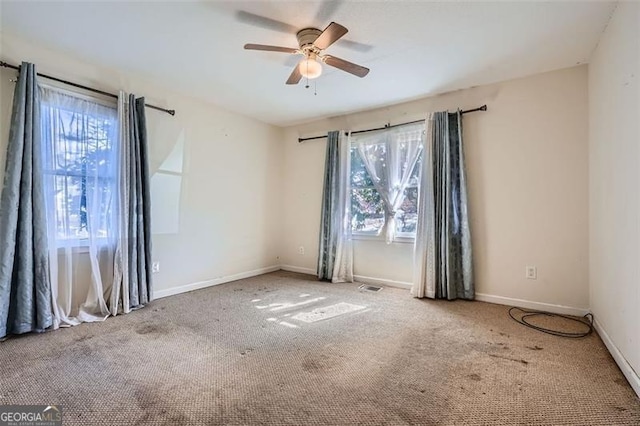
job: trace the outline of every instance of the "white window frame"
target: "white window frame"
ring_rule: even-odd
[[[104,96],[72,90],[54,84],[40,83],[41,86],[50,90],[54,90],[69,96],[99,104],[109,108],[113,108],[117,113],[117,100]],[[89,237],[79,238],[75,238],[70,236],[56,238],[58,251],[63,251],[70,248],[77,253],[88,253],[90,246]],[[46,167],[43,170],[43,176],[69,176],[69,174],[61,174]],[[98,246],[107,244],[108,238],[104,237],[98,239]],[[117,176],[112,178],[106,177],[99,179],[117,179]],[[117,118],[114,125],[118,126]]]
[[[379,231],[375,233],[370,231],[352,231],[352,240],[371,241],[386,243],[385,238]],[[416,234],[415,232],[411,233],[407,232],[396,232],[394,239],[392,243],[411,244],[415,243]],[[377,190],[374,186],[370,185],[371,186],[359,186],[355,189],[372,189]],[[358,145],[358,142],[350,142],[350,148]],[[419,186],[413,186],[409,185],[405,190],[412,188],[419,188]],[[352,202],[352,193],[350,190],[349,202]],[[350,150],[350,155],[353,155],[351,149]],[[351,190],[354,190],[353,186],[351,186]],[[385,222],[387,219],[385,214],[385,216]]]

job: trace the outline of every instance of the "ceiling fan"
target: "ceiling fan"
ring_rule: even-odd
[[[304,77],[311,79],[319,77],[322,72],[322,63],[323,63],[362,78],[366,76],[370,70],[364,67],[334,56],[323,54],[323,51],[344,36],[349,31],[345,27],[332,21],[323,31],[315,28],[306,28],[296,32],[299,48],[293,48],[256,44],[245,44],[244,49],[249,50],[269,51],[301,55],[305,56],[296,66],[286,82],[286,84],[293,85],[298,83]]]

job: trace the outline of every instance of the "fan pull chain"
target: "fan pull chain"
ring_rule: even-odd
[[[307,69],[305,70],[307,71],[305,76],[306,80],[305,88],[308,89],[310,88],[309,79],[308,74],[309,76],[309,63],[307,60],[305,64]],[[314,80],[314,95],[317,96],[317,80]]]
[[[307,57],[307,61],[305,61],[306,70],[306,74],[305,79],[306,77],[306,83],[305,87],[307,90],[310,86],[309,85],[309,77],[308,79],[309,72],[309,68],[308,70],[309,62]]]

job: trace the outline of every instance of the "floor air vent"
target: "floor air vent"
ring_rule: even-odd
[[[364,285],[359,286],[359,290],[366,291],[374,292],[378,292],[382,290],[382,287],[370,285],[362,284]]]

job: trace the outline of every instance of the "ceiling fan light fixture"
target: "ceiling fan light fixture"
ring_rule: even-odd
[[[334,43],[342,38],[349,31],[343,26],[332,21],[323,31],[316,28],[304,28],[296,33],[299,48],[295,48],[248,43],[243,47],[248,50],[268,51],[304,55],[303,59],[295,66],[286,82],[287,85],[297,85],[304,76],[307,80],[318,78],[322,73],[324,64],[361,78],[366,76],[371,71],[367,68],[334,56],[322,53]],[[307,81],[306,87],[310,86]],[[243,14],[250,15],[248,12]]]
[[[316,59],[310,58],[303,58],[298,65],[300,74],[304,77],[309,79],[313,79],[319,77],[322,73],[322,65]]]

